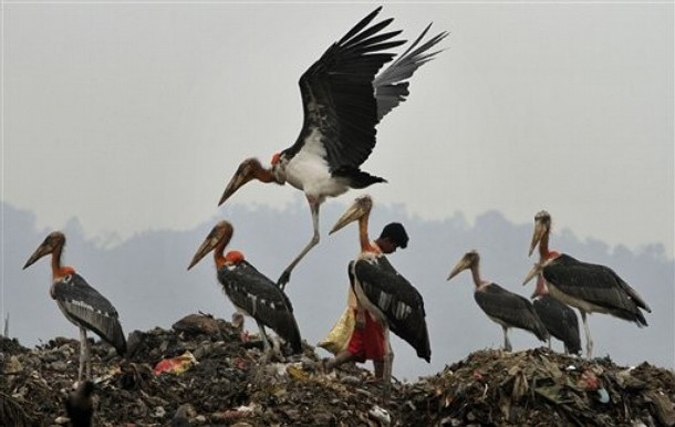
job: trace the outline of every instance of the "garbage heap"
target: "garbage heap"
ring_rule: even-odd
[[[227,321],[202,314],[194,314],[181,319],[168,330],[158,328],[145,332],[135,331],[130,335],[128,355],[123,361],[109,345],[98,342],[91,345],[92,374],[95,385],[95,426],[432,426],[643,426],[675,426],[675,376],[672,371],[644,363],[632,368],[615,366],[609,358],[588,360],[558,354],[544,348],[512,353],[495,350],[480,350],[433,376],[421,378],[413,383],[394,382],[388,391],[380,384],[373,382],[370,372],[352,365],[345,365],[330,373],[323,372],[313,348],[306,344],[303,354],[285,357],[277,351],[265,366],[258,364],[263,355],[261,342]],[[34,349],[23,348],[16,340],[0,338],[0,426],[51,426],[68,424],[63,402],[73,389],[79,362],[79,342],[59,337]]]

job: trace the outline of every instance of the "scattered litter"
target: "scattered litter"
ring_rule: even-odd
[[[615,365],[608,357],[589,360],[559,354],[545,348],[509,353],[499,350],[479,350],[435,375],[421,378],[414,382],[393,382],[386,398],[382,385],[371,381],[373,373],[352,364],[345,364],[327,374],[320,371],[320,359],[308,344],[301,355],[275,355],[266,368],[261,368],[262,343],[251,334],[251,341],[241,342],[242,330],[228,322],[208,315],[198,314],[181,319],[169,330],[158,328],[145,332],[133,331],[129,338],[129,355],[125,360],[110,352],[110,346],[97,341],[91,346],[92,374],[96,383],[94,424],[99,427],[128,426],[182,426],[227,425],[241,427],[315,425],[392,427],[493,425],[502,426],[542,425],[551,426],[675,426],[675,376],[672,371],[645,363],[629,368]],[[77,375],[80,342],[58,337],[34,349],[23,348],[16,340],[0,338],[0,424],[15,426],[58,425],[66,422],[63,400],[71,391]],[[153,373],[177,370],[179,375]]]
[[[198,363],[195,357],[188,351],[183,354],[179,356],[174,358],[164,359],[159,362],[155,367],[153,371],[156,376],[162,373],[166,373],[181,374],[183,373],[192,366]]]

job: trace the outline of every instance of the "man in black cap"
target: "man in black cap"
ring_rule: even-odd
[[[333,358],[326,361],[323,365],[325,369],[332,369],[346,362],[354,361],[362,363],[368,360],[373,360],[375,376],[378,380],[383,378],[385,346],[384,333],[380,325],[364,308],[359,305],[350,287],[349,305],[354,311],[355,321],[354,330],[347,345]],[[409,238],[402,224],[395,222],[386,225],[377,239],[373,243],[384,254],[390,254],[395,252],[397,248],[406,249]]]

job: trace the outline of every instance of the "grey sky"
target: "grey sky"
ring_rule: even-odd
[[[3,34],[4,64],[4,122],[2,168],[2,201],[36,212],[38,225],[57,229],[76,216],[89,236],[118,233],[122,238],[147,229],[189,229],[217,213],[216,204],[225,184],[243,158],[255,155],[267,163],[273,153],[293,144],[302,120],[297,80],[303,71],[333,42],[376,6],[372,4],[35,4],[5,3]],[[663,243],[668,254],[673,255],[673,4],[496,4],[385,4],[381,17],[395,17],[392,28],[404,30],[404,37],[411,40],[432,20],[434,31],[450,30],[443,54],[420,70],[412,81],[410,99],[385,118],[378,131],[378,145],[363,169],[388,179],[390,184],[372,186],[368,191],[381,203],[403,204],[407,211],[426,219],[443,219],[461,210],[471,220],[478,214],[495,208],[517,223],[530,223],[535,212],[543,207],[553,212],[557,227],[571,229],[578,235],[635,248],[654,242]],[[255,203],[284,207],[296,196],[295,189],[249,184],[227,203]],[[353,192],[340,202],[347,204],[358,194]],[[324,235],[332,220],[322,220]]]

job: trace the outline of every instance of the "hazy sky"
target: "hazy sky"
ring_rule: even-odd
[[[5,2],[3,17],[3,80],[2,201],[36,213],[39,226],[58,228],[76,216],[89,236],[117,233],[122,237],[150,228],[189,229],[213,215],[224,186],[242,159],[254,155],[265,161],[294,142],[303,119],[297,79],[325,49],[374,8],[375,4],[202,4],[21,3]],[[442,54],[415,74],[409,100],[390,113],[379,127],[378,144],[363,169],[388,179],[390,184],[372,186],[368,191],[381,203],[403,204],[408,211],[426,219],[442,219],[460,211],[470,218],[495,208],[517,223],[531,223],[534,214],[544,207],[552,212],[556,227],[572,229],[577,235],[635,248],[660,241],[672,257],[674,212],[673,153],[673,2],[657,4],[506,4],[385,4],[381,17],[395,17],[392,27],[411,40],[432,20],[432,32],[449,31]],[[284,207],[299,193],[290,188],[249,184],[228,203],[256,203]],[[335,219],[322,220],[324,234]],[[341,201],[349,204],[356,192]]]

